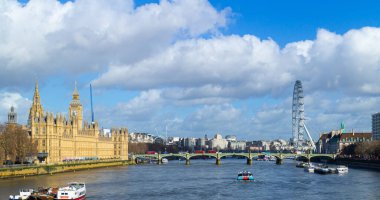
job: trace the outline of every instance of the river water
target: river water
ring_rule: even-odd
[[[16,194],[20,188],[36,188],[40,186],[62,186],[71,181],[82,181],[86,183],[87,191],[87,199],[101,200],[106,199],[141,199],[145,200],[156,199],[178,200],[221,199],[306,199],[314,200],[319,199],[350,199],[371,200],[380,199],[380,173],[377,172],[350,168],[348,174],[341,175],[335,174],[322,175],[304,172],[302,168],[296,168],[294,161],[287,160],[283,165],[277,165],[273,162],[265,161],[255,161],[252,166],[246,165],[246,159],[222,159],[222,165],[216,167],[214,158],[209,160],[191,160],[191,165],[186,166],[183,161],[171,161],[167,164],[161,165],[152,164],[120,167],[105,168],[50,175],[0,180],[0,200],[8,199],[9,194]],[[235,180],[238,172],[242,170],[248,170],[252,172],[255,178],[255,182],[239,182]]]

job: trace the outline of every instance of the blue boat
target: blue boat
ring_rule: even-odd
[[[238,175],[237,180],[248,181],[253,181],[254,179],[254,178],[251,172],[245,171],[241,171],[243,172],[239,172]]]

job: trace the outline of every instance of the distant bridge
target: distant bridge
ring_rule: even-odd
[[[263,156],[272,156],[276,157],[276,164],[282,164],[283,159],[287,158],[298,157],[302,157],[310,161],[311,158],[318,157],[324,157],[334,159],[336,158],[336,154],[303,154],[281,153],[272,153],[268,154],[264,153],[177,153],[175,154],[172,153],[168,154],[140,154],[132,155],[132,158],[135,163],[137,158],[154,158],[158,160],[158,164],[162,164],[162,158],[172,157],[176,157],[183,158],[186,160],[186,165],[190,165],[190,159],[196,157],[212,157],[216,159],[216,165],[220,165],[221,163],[221,158],[226,157],[243,157],[247,158],[247,164],[250,165],[253,163],[253,159],[254,157]]]

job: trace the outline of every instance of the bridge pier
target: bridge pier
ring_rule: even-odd
[[[216,160],[216,165],[221,165],[221,160],[222,159],[218,158]]]
[[[252,165],[253,158],[252,160],[252,158],[247,158],[247,165]]]
[[[190,165],[190,159],[186,159],[185,165]]]
[[[157,163],[158,165],[162,164],[162,158],[159,152],[157,155]]]
[[[136,158],[133,154],[131,160],[133,165],[136,165],[137,163],[137,156]]]
[[[281,165],[283,163],[283,159],[277,158],[276,160],[276,164],[279,165]]]

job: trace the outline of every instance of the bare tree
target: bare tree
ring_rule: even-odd
[[[12,124],[4,126],[0,130],[0,148],[3,155],[1,160],[11,160],[14,164],[17,160],[17,162],[24,163],[28,157],[32,157],[36,156],[37,152],[37,146],[28,135],[28,131],[17,125]]]

